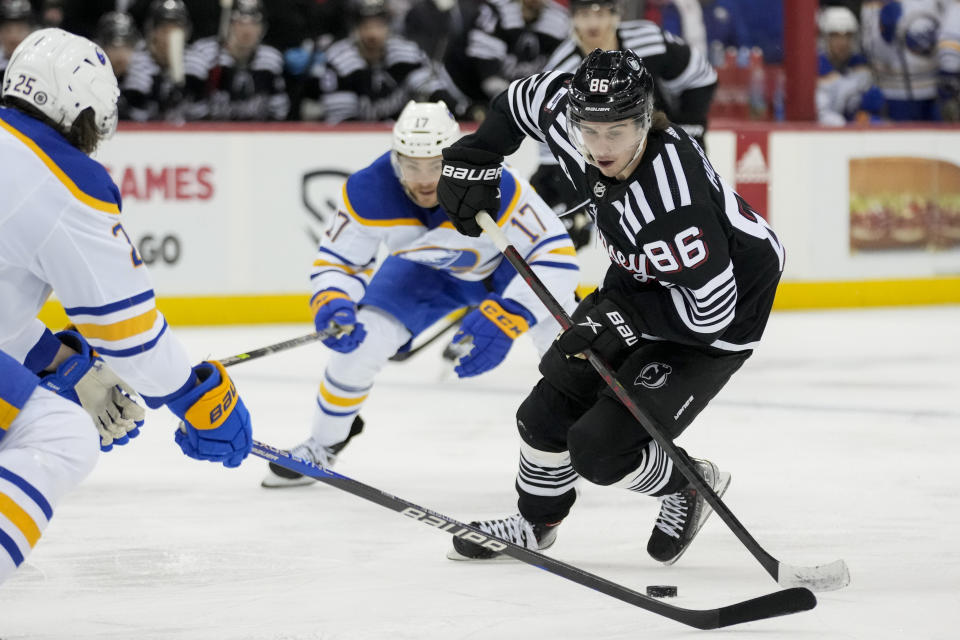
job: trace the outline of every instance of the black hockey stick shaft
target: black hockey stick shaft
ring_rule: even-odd
[[[804,588],[786,589],[724,607],[702,610],[681,608],[652,598],[566,563],[486,534],[477,528],[329,470],[292,456],[288,452],[254,440],[252,454],[389,509],[447,533],[470,541],[651,612],[699,629],[712,629],[809,610],[816,606],[816,599],[813,593]]]
[[[607,364],[594,353],[587,351],[588,360],[623,404],[671,459],[684,476],[704,497],[714,510],[775,581],[781,583],[781,563],[764,549],[753,537],[725,504],[679,452],[655,419],[632,398]],[[488,214],[481,211],[476,217],[477,222],[494,242],[558,322],[565,331],[574,324],[572,319],[530,267]],[[818,567],[807,569],[806,573],[813,575],[807,582],[822,589],[835,588],[846,585],[824,587],[825,580],[817,575]],[[849,581],[846,566],[842,564],[842,571],[834,564],[832,573],[839,573],[830,584],[842,581],[844,574]]]
[[[242,362],[245,362],[307,344],[333,336],[343,332],[345,327],[337,325],[333,325],[325,330],[304,335],[243,353],[227,357],[219,360],[219,361],[225,368]]]
[[[447,325],[422,343],[404,352],[399,352],[388,358],[394,362],[402,362],[412,357],[435,342],[455,328],[459,326],[460,320],[476,307],[468,306],[457,310],[448,315],[449,319]]]

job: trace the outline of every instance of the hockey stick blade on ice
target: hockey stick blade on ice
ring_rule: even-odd
[[[375,488],[293,456],[288,452],[254,440],[252,451],[254,455],[384,507],[452,535],[462,537],[526,563],[656,614],[698,629],[713,629],[810,610],[816,606],[816,597],[806,588],[793,588],[779,591],[724,607],[702,610],[678,607],[647,596],[566,563],[486,534],[478,529]]]
[[[667,454],[675,465],[703,496],[723,521],[777,583],[784,587],[806,587],[815,591],[826,591],[839,589],[848,585],[850,580],[849,571],[843,560],[812,567],[792,566],[781,562],[768,553],[753,537],[725,504],[681,455],[671,440],[664,436],[662,428],[646,411],[635,402],[607,364],[592,352],[586,351],[588,360],[623,404]],[[543,303],[564,330],[573,325],[571,318],[530,267],[488,214],[482,211],[475,216],[478,223]]]

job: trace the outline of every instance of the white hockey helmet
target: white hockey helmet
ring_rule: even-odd
[[[82,112],[92,108],[96,129],[101,139],[109,138],[115,132],[118,118],[117,103],[120,91],[109,60],[101,48],[86,38],[55,28],[47,28],[33,32],[15,49],[5,72],[2,96],[16,98],[28,103],[65,130],[69,130]]]
[[[819,29],[821,34],[825,35],[837,33],[845,33],[856,34],[859,30],[859,24],[856,17],[851,10],[846,7],[835,6],[825,8],[820,12],[819,21]]]
[[[437,157],[441,155],[441,150],[460,137],[460,126],[443,101],[431,102],[421,102],[409,101],[403,110],[394,126],[392,148],[394,152],[408,157],[419,158]]]

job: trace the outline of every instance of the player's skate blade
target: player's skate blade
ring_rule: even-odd
[[[316,483],[316,479],[291,471],[271,462],[269,466],[268,472],[261,482],[261,487],[266,488],[286,488],[291,487],[304,486]]]
[[[261,482],[261,488],[287,488],[307,485],[317,483],[316,479],[296,472],[270,461],[268,473]],[[290,450],[291,457],[302,459],[322,468],[330,468],[336,461],[336,454],[332,448],[317,444],[311,438]]]
[[[542,551],[555,544],[559,522],[551,525],[530,523],[518,514],[506,518],[476,522],[470,522],[471,525],[492,536],[532,550]],[[501,562],[514,560],[512,558],[475,543],[462,537],[453,537],[453,547],[447,553],[447,559],[461,561]]]

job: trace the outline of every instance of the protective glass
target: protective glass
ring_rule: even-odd
[[[415,184],[438,183],[441,176],[442,166],[442,157],[438,156],[433,158],[413,158],[403,155],[397,154],[396,159],[402,181],[409,184]]]
[[[625,159],[632,160],[647,134],[646,118],[640,116],[612,122],[601,122],[581,121],[568,112],[567,123],[568,135],[582,155],[592,164],[611,162]]]

